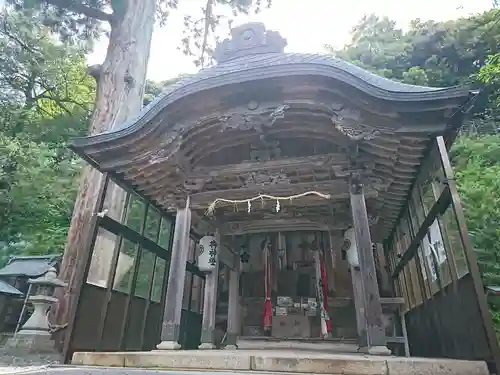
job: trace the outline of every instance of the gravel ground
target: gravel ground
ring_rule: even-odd
[[[0,374],[11,374],[54,375],[99,375],[103,374],[110,375],[228,375],[228,372],[201,372],[165,371],[159,370],[137,369],[122,368],[86,367],[60,366],[46,366],[42,367],[20,367],[0,368]],[[240,373],[243,375],[248,373]]]
[[[42,366],[52,364],[56,364],[60,363],[60,359],[58,355],[53,355],[29,354],[23,353],[22,355],[18,353],[11,351],[7,351],[3,349],[0,349],[0,367],[5,367],[9,366],[16,367]]]

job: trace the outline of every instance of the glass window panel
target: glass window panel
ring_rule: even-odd
[[[413,190],[411,200],[411,208],[415,215],[417,220],[416,221],[418,225],[418,229],[423,222],[425,219],[425,214],[420,195],[420,186],[418,185],[417,184]]]
[[[429,277],[428,264],[424,262],[425,257],[423,256],[422,243],[420,243],[415,258],[415,262],[417,274],[420,275],[419,280],[424,284],[421,287],[422,298],[425,299],[432,294],[431,293],[429,283]],[[412,220],[411,221],[413,233],[413,237],[419,230],[420,226],[424,219],[423,216],[423,209],[417,195],[419,190],[417,186],[413,191],[411,200],[409,203],[409,213]]]
[[[149,299],[149,283],[152,273],[154,272],[155,254],[145,249],[142,250],[142,251],[138,269],[138,273],[136,283],[134,295],[140,297],[144,298]]]
[[[130,287],[130,283],[132,279],[134,270],[134,263],[137,253],[138,246],[132,242],[125,239],[123,239],[120,249],[113,287],[113,289],[121,292],[128,293]]]
[[[435,293],[440,287],[438,283],[438,277],[443,287],[451,281],[451,275],[445,247],[445,244],[439,223],[439,218],[436,218],[429,228],[426,235],[421,242],[423,260],[426,264],[432,292]],[[436,200],[432,181],[427,180],[425,188],[426,192],[425,196],[413,195],[414,208],[421,223]]]
[[[405,308],[408,309],[410,308],[410,296],[406,282],[405,274],[404,269],[399,273],[398,277],[400,288],[403,297],[405,301]],[[399,227],[398,229],[397,227],[395,234],[396,241],[396,245],[395,250],[396,250],[396,254],[400,255],[401,253],[401,249],[402,245],[400,241]],[[396,265],[399,264],[400,258],[400,256],[396,256]]]
[[[107,209],[106,215],[111,218],[118,222],[123,223],[124,219],[126,215],[126,207],[128,206],[129,194],[123,189],[114,182],[115,181],[110,180],[107,187],[106,194],[103,207],[103,211]]]
[[[164,278],[166,265],[167,264],[166,260],[161,258],[157,258],[154,274],[153,282],[153,286],[151,296],[151,300],[155,302],[159,302],[161,301]]]
[[[439,262],[440,256],[438,253],[441,253],[441,247],[439,246],[442,242],[440,237],[435,230],[431,230],[435,222],[434,222],[429,229],[426,236],[423,238],[422,243],[423,257],[429,268],[432,282],[436,281],[438,277],[438,270],[436,261]]]
[[[162,216],[160,232],[158,241],[158,245],[163,248],[169,250],[170,239],[172,228],[172,222],[169,218],[163,217]]]
[[[409,306],[411,307],[415,306],[416,302],[415,289],[416,289],[412,278],[411,271],[409,267],[409,263],[407,263],[403,269],[404,275],[404,279],[407,288],[409,301]],[[407,221],[403,218],[400,222],[399,226],[401,253],[404,254],[408,248],[411,241],[407,228]]]
[[[424,299],[423,300],[422,291],[422,287],[420,284],[417,267],[416,264],[416,258],[413,258],[409,263],[409,267],[411,279],[412,281],[415,299],[415,304],[417,305],[421,304]]]
[[[457,268],[457,273],[459,278],[467,274],[469,272],[467,262],[463,245],[461,238],[459,229],[455,214],[452,206],[450,205],[443,214],[442,219],[443,226],[446,228],[446,233],[447,237],[451,250],[455,256],[455,260]]]
[[[137,196],[133,194],[131,194],[129,199],[129,203],[127,213],[126,225],[132,229],[140,233],[141,231],[143,221],[145,213],[146,206],[144,202]]]
[[[396,263],[396,256],[397,248],[396,250],[397,245],[396,241],[396,237],[394,235],[389,253],[390,273],[392,275],[395,269]],[[398,278],[394,283],[395,287],[395,291],[397,296],[402,296],[402,292],[401,287]]]
[[[158,232],[160,228],[161,215],[155,208],[151,207],[149,207],[147,215],[146,225],[145,229],[144,236],[155,242],[159,241],[158,240]]]
[[[402,274],[403,272],[403,279],[405,283],[407,291],[408,301],[408,305],[410,309],[414,307],[415,305],[415,297],[409,268],[408,263],[403,269]]]
[[[428,264],[425,259],[423,255],[423,248],[421,243],[418,248],[417,253],[418,257],[416,261],[418,262],[418,266],[421,272],[422,277],[423,289],[423,298],[425,295],[425,299],[429,298],[433,293],[431,289],[431,279],[430,275],[431,273]]]
[[[111,269],[113,261],[112,260],[114,252],[117,246],[120,246],[120,241],[118,236],[102,228],[99,228],[95,242],[89,270],[87,278],[87,283],[104,288],[108,286]]]
[[[444,173],[441,164],[437,148],[435,145],[424,162],[420,176],[418,185],[420,185],[423,201],[427,211],[431,208],[439,196],[444,186]]]
[[[424,299],[425,293],[424,295],[425,284],[421,284],[422,278],[419,267],[417,267],[419,260],[418,248],[412,260],[408,264],[409,269],[408,273],[412,283],[413,289],[414,300],[416,305],[419,305]],[[415,216],[411,216],[410,214],[413,210],[407,210],[407,218],[402,220],[400,225],[402,226],[404,232],[409,234],[404,236],[405,244],[405,248],[408,249],[414,237],[413,224],[417,219]],[[407,219],[412,217],[412,220]]]
[[[432,206],[435,202],[436,201],[432,187],[432,181],[429,179],[424,179],[422,186],[421,184],[422,198],[422,202],[424,206],[425,213],[428,213]]]
[[[408,296],[407,291],[404,280],[404,275],[403,271],[401,271],[398,276],[398,280],[399,288],[401,292],[401,297],[405,298],[404,299],[404,307],[405,311],[409,310],[410,306],[409,305],[409,300]]]

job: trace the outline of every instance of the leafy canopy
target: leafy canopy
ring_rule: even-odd
[[[59,34],[61,40],[73,43],[79,43],[86,42],[87,46],[100,37],[108,26],[112,27],[120,22],[129,2],[134,0],[6,0],[10,5],[18,10],[27,10],[35,12],[42,23]],[[185,15],[184,20],[184,35],[180,43],[180,49],[186,54],[195,58],[195,64],[203,66],[210,62],[213,49],[213,42],[217,40],[215,33],[217,27],[224,21],[231,23],[231,18],[226,16],[224,10],[230,10],[233,16],[240,14],[257,13],[264,7],[270,7],[273,0],[156,0],[156,10],[157,20],[160,25],[165,24],[170,13],[176,10],[180,3],[198,1],[200,5],[200,15]]]

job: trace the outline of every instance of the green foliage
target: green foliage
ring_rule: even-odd
[[[1,119],[3,132],[13,136],[22,133],[34,140],[52,144],[61,142],[69,137],[85,134],[87,119],[92,109],[95,87],[94,81],[86,73],[84,51],[68,47],[55,41],[48,30],[24,13],[9,12],[0,16],[0,99],[0,105],[4,109]],[[54,127],[54,122],[63,122]]]
[[[487,12],[469,17],[446,22],[422,21],[418,19],[411,22],[408,31],[397,28],[394,22],[385,17],[381,18],[374,15],[365,16],[358,25],[353,28],[351,42],[339,51],[327,46],[328,50],[340,57],[371,70],[401,81],[408,81],[414,83],[416,75],[421,76],[417,81],[434,86],[450,86],[470,81],[470,76],[478,71],[479,67],[483,66],[488,56],[499,52],[500,40],[500,23],[496,21],[500,16],[500,9],[494,9]]]
[[[156,82],[149,80],[146,81],[145,90],[144,101],[143,99],[144,105],[149,104],[152,100],[160,94],[169,86],[177,82],[181,79],[187,75],[180,75],[180,76],[173,78],[160,82]]]
[[[14,244],[22,240],[25,244],[22,250],[23,254],[44,254],[63,251],[76,192],[75,176],[80,169],[81,161],[70,159],[58,161],[56,150],[47,144],[34,142],[26,139],[10,137],[0,134],[0,163],[1,167],[0,172],[0,239],[7,244]],[[4,249],[8,254],[10,246],[5,246]]]
[[[500,220],[500,135],[491,135],[478,138],[470,138],[462,137],[456,142],[451,155],[454,162],[456,177],[468,222],[469,232],[474,243],[485,284],[490,285],[500,285],[500,228],[498,224]]]
[[[468,224],[469,233],[475,248],[478,261],[484,284],[494,286],[500,285],[500,229],[499,225],[500,221],[500,135],[489,135],[475,138],[469,137],[461,137],[454,145],[451,155],[455,169],[455,174]],[[498,338],[500,338],[500,305],[490,300],[490,308]]]
[[[496,53],[496,54],[488,56],[486,63],[475,76],[476,79],[486,85],[490,113],[496,121],[500,121],[500,53]]]
[[[128,2],[138,0],[6,0],[14,9],[32,12],[40,22],[59,34],[61,40],[75,44],[88,46],[101,35],[106,28],[103,24],[107,23],[112,27],[120,22],[127,8]],[[230,9],[234,17],[240,14],[258,13],[262,8],[271,6],[272,0],[205,0],[198,16],[188,14],[184,18],[184,35],[180,43],[180,49],[186,54],[194,57],[195,64],[203,66],[210,62],[213,49],[213,43],[216,39],[215,34],[216,28],[224,21],[231,23],[232,19],[225,16],[223,10]],[[161,26],[165,24],[171,11],[175,10],[182,1],[193,1],[191,0],[155,0],[157,20]]]
[[[82,162],[71,155],[64,145],[69,137],[85,134],[94,96],[94,81],[86,75],[83,51],[60,44],[55,40],[48,30],[24,13],[8,12],[0,16],[0,224],[0,263],[15,253],[40,254],[63,251],[76,192],[77,178]]]
[[[486,82],[485,76],[492,77],[499,60],[494,58],[500,51],[500,8],[465,18],[444,22],[424,21],[417,19],[411,22],[407,31],[397,28],[395,22],[385,17],[370,15],[366,16],[353,28],[351,40],[345,47],[339,50],[326,46],[327,50],[337,56],[385,77],[411,84],[445,87],[462,84],[470,84],[474,87],[482,88],[485,84],[492,90],[491,82]],[[491,118],[498,116],[491,104],[491,98],[484,94],[476,103],[475,113],[483,118],[487,115]],[[482,73],[478,75],[479,69],[485,65],[487,61],[489,68],[483,68]],[[493,128],[487,124],[489,130]]]

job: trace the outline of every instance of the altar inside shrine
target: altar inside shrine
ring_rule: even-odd
[[[249,235],[241,251],[243,261],[241,267],[241,326],[242,338],[263,336],[283,339],[335,337],[342,338],[356,338],[356,323],[352,284],[346,257],[331,251],[330,240],[327,232],[296,231]],[[271,314],[267,328],[264,323],[266,290],[266,281],[269,283],[269,294],[272,307]],[[270,252],[269,261],[269,280],[266,280],[265,263],[266,252]],[[318,266],[315,260],[317,251],[321,255]],[[335,318],[335,324],[330,323],[331,316]],[[321,331],[322,319],[324,327],[325,333]],[[327,300],[323,298],[325,291]]]

